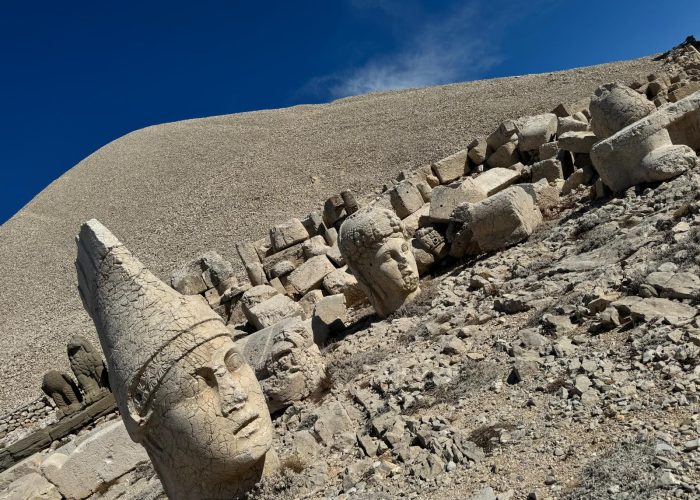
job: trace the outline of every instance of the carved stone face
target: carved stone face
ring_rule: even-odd
[[[199,346],[189,353],[172,368],[164,380],[153,403],[153,413],[146,432],[146,443],[156,447],[155,453],[176,470],[198,471],[206,463],[206,473],[224,478],[234,478],[239,475],[245,475],[247,470],[262,458],[271,446],[272,426],[262,390],[252,370],[230,338],[218,337]]]
[[[373,209],[357,213],[346,220],[341,227],[339,238],[339,246],[349,266],[374,307],[378,315],[385,316],[395,311],[418,293],[419,277],[416,261],[409,244],[404,236],[401,222],[395,214],[385,209]]]

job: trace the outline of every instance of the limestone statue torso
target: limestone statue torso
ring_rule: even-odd
[[[341,252],[361,287],[365,292],[378,315],[383,317],[395,311],[405,303],[415,297],[419,290],[419,279],[417,265],[409,244],[405,237],[401,221],[394,213],[385,209],[375,208],[358,211],[344,221],[340,229],[338,242]]]
[[[233,342],[223,322],[200,297],[182,295],[165,284],[149,271],[99,222],[92,220],[82,226],[78,241],[77,267],[81,296],[96,325],[109,370],[110,384],[130,436],[146,448],[169,498],[240,498],[260,479],[271,456],[272,425],[262,390],[252,371]]]

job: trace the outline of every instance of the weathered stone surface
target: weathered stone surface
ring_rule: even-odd
[[[477,189],[484,193],[486,197],[496,194],[517,181],[521,174],[520,171],[504,168],[491,168],[474,179],[475,184]],[[474,200],[470,199],[465,201],[472,203],[480,200]],[[469,178],[464,182],[469,184]],[[475,190],[471,189],[472,193]]]
[[[302,246],[305,258],[308,259],[319,255],[323,255],[327,254],[330,248],[326,243],[325,239],[321,235],[317,235],[304,242]]]
[[[48,457],[42,465],[42,472],[59,490],[62,495],[68,498],[83,499],[98,491],[116,479],[133,469],[141,463],[147,462],[149,458],[144,448],[131,440],[124,425],[120,419],[94,430],[80,441],[76,448],[66,450],[60,449]]]
[[[434,173],[438,178],[441,184],[447,184],[465,175],[468,171],[467,160],[468,154],[468,150],[462,150],[448,157],[438,161],[431,165]],[[404,218],[404,216],[399,215],[399,217]]]
[[[522,118],[517,121],[518,135],[518,149],[521,151],[530,151],[537,150],[541,145],[551,141],[557,131],[557,116],[552,113],[546,113],[544,114]]]
[[[4,489],[0,491],[0,500],[60,500],[63,498],[57,488],[38,473],[32,472],[15,480]]]
[[[288,276],[288,284],[297,296],[302,296],[310,290],[320,287],[325,276],[329,273],[335,270],[335,268],[326,255],[321,255],[313,257],[297,268]]]
[[[665,319],[672,324],[682,324],[694,318],[697,314],[697,308],[682,303],[663,298],[645,298],[633,296],[626,296],[610,304],[614,307],[624,316],[630,316],[633,320],[644,321],[648,321],[654,317],[660,317]]]
[[[575,132],[567,132],[558,137],[558,144],[561,149],[575,153],[590,153],[593,146],[598,140],[598,139],[594,133],[587,131],[579,132],[573,131]]]
[[[560,201],[560,189],[555,185],[550,185],[545,178],[535,183],[519,184],[516,186],[525,190],[531,197],[537,206],[542,210],[552,209],[558,206]]]
[[[406,180],[401,182],[389,191],[392,207],[398,216],[403,219],[420,209],[424,203],[423,197],[417,187],[410,181]]]
[[[317,303],[324,297],[322,290],[317,289],[310,291],[297,301],[304,311],[304,319],[308,319],[312,316],[315,305]]]
[[[347,306],[351,307],[367,301],[367,298],[354,275],[348,271],[347,265],[340,268],[336,269],[325,276],[323,280],[323,286],[330,295],[341,294],[345,296]]]
[[[424,204],[421,208],[409,216],[402,220],[405,228],[406,236],[411,237],[420,227],[424,226],[430,222],[430,202]]]
[[[369,209],[358,212],[347,219],[341,227],[339,238],[339,247],[355,277],[379,316],[386,316],[397,309],[406,302],[413,299],[419,291],[419,280],[417,266],[409,245],[405,238],[402,224],[395,214],[385,209]]]
[[[86,402],[89,403],[101,398],[109,391],[109,383],[107,370],[100,354],[88,340],[81,336],[74,336],[69,341],[67,345],[67,352],[71,368],[82,391],[85,397]]]
[[[539,148],[539,157],[540,161],[552,158],[556,158],[559,152],[559,147],[557,141],[553,141],[541,145]]]
[[[276,263],[270,270],[270,276],[273,278],[278,278],[289,274],[294,271],[295,267],[289,260],[283,260]]]
[[[172,273],[170,281],[173,288],[184,295],[194,295],[202,293],[206,291],[207,287],[202,276],[202,271],[198,261],[194,261],[176,270]]]
[[[448,222],[453,210],[462,203],[474,203],[479,201],[485,199],[487,195],[482,188],[476,185],[474,179],[469,178],[462,182],[456,182],[446,186],[439,186],[434,188],[432,198],[430,203],[429,218],[434,221],[439,222]]]
[[[536,163],[532,165],[532,182],[535,183],[542,179],[552,182],[556,181],[558,179],[563,179],[563,172],[561,162],[556,159],[548,159]]]
[[[542,215],[529,194],[523,189],[517,186],[513,186],[500,193],[478,203],[460,206],[452,218],[457,222],[462,224],[462,229],[458,232],[450,250],[450,254],[456,257],[498,250],[522,241],[528,237],[542,221]]]
[[[359,206],[354,194],[351,190],[347,189],[341,192],[340,194],[343,201],[345,211],[346,215],[350,215],[355,212],[359,210]]]
[[[491,154],[488,157],[486,161],[489,167],[496,168],[507,168],[519,162],[520,160],[520,155],[518,151],[516,142],[509,142],[502,145]]]
[[[582,131],[586,131],[589,129],[589,125],[587,121],[579,121],[578,119],[571,117],[559,117],[557,120],[557,136],[567,132]]]
[[[318,329],[319,324],[330,333],[332,333],[344,330],[348,320],[346,302],[344,294],[340,294],[330,295],[325,297],[316,304],[313,315],[312,322],[314,325],[314,334]],[[317,344],[320,339],[316,338]],[[324,338],[322,342],[326,342]]]
[[[288,319],[275,325],[251,334],[237,342],[246,360],[252,367],[262,387],[270,412],[278,411],[321,390],[325,379],[325,362],[314,340],[310,321],[301,321],[297,319]]]
[[[700,279],[697,275],[687,272],[680,272],[676,273],[670,272],[653,272],[647,276],[646,283],[656,288],[659,292],[661,297],[665,297],[679,299],[697,299],[700,295]]]
[[[488,146],[494,151],[498,150],[503,144],[517,140],[517,127],[515,122],[511,120],[507,120],[502,123],[499,126],[494,132],[487,137],[486,141]]]
[[[95,219],[82,225],[78,239],[78,260],[79,288],[86,309],[95,323],[109,369],[110,382],[129,437],[145,447],[169,498],[228,498],[241,496],[262,478],[272,440],[272,427],[260,385],[231,338],[229,330],[218,315],[199,297],[182,295],[168,286],[151,273]],[[106,254],[99,252],[106,242],[110,247]],[[56,467],[66,468],[68,459]],[[91,261],[95,264],[88,267],[83,264]],[[118,441],[123,444],[129,441],[123,438]]]
[[[639,183],[668,180],[695,166],[697,158],[693,150],[700,149],[700,91],[676,103],[669,104],[637,121],[604,140],[597,143],[591,151],[591,159],[604,184],[614,191],[621,191]]]
[[[270,238],[274,252],[278,252],[295,244],[303,241],[309,238],[309,235],[306,229],[299,219],[293,218],[285,222],[277,225],[270,229]]]
[[[619,83],[610,83],[598,87],[591,98],[590,107],[592,130],[599,139],[604,139],[655,111],[655,106],[643,96],[626,86]]]
[[[267,257],[263,261],[263,268],[265,273],[268,278],[271,278],[271,270],[279,261],[287,260],[292,263],[296,267],[298,267],[305,262],[304,245],[305,241],[291,246],[279,252],[273,254]]]
[[[338,220],[345,216],[344,201],[340,195],[334,195],[327,199],[324,205],[323,218],[324,223],[328,228],[332,228]]]

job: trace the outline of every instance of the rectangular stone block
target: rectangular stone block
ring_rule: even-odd
[[[254,241],[252,243],[258,255],[261,262],[263,262],[265,259],[267,257],[273,253],[272,248],[272,244],[268,236]]]
[[[520,170],[515,170],[503,168],[493,168],[486,171],[474,179],[475,184],[477,189],[484,193],[486,198],[504,189],[514,183],[520,178],[521,174]]]
[[[520,161],[520,155],[517,149],[517,142],[509,142],[502,145],[491,154],[488,157],[486,161],[489,167],[496,168],[506,168]]]
[[[296,244],[281,251],[270,255],[263,260],[263,268],[268,279],[272,279],[271,271],[274,266],[281,261],[288,260],[296,267],[300,266],[305,261],[305,257],[303,247],[304,242]]]
[[[472,178],[468,178],[461,182],[456,182],[446,186],[439,186],[433,189],[433,193],[430,204],[429,217],[433,222],[449,222],[452,211],[459,205],[463,203],[474,203],[486,198],[487,194],[478,186]]]
[[[402,181],[389,191],[392,208],[401,219],[404,219],[422,207],[424,202],[423,197],[417,187],[409,181]]]
[[[561,149],[575,153],[584,153],[589,154],[593,146],[598,140],[594,133],[589,131],[590,132],[567,132],[558,137],[558,144]]]
[[[409,216],[402,220],[406,232],[409,237],[412,237],[415,232],[420,228],[430,223],[430,203],[425,203],[421,208]]]
[[[286,295],[278,294],[259,303],[248,309],[244,307],[244,311],[249,322],[258,330],[272,326],[284,319],[294,317],[303,318],[304,314],[303,308]]]
[[[294,291],[295,295],[301,297],[312,289],[320,288],[323,279],[326,275],[335,270],[334,266],[325,255],[321,255],[313,257],[297,268],[288,276],[288,284]]]
[[[534,183],[542,179],[546,179],[549,182],[553,182],[564,177],[561,162],[556,159],[551,158],[536,163],[532,165],[532,182]]]
[[[487,141],[483,139],[478,138],[473,140],[470,144],[468,148],[468,157],[474,165],[479,165],[483,164],[486,159],[487,155],[487,150],[488,146]]]
[[[431,166],[434,173],[438,178],[441,184],[447,184],[465,175],[468,170],[467,161],[468,151],[465,149],[436,162]]]
[[[274,226],[270,231],[270,239],[272,246],[274,252],[278,252],[295,244],[303,241],[309,238],[309,235],[306,229],[299,219],[293,218],[285,222]]]

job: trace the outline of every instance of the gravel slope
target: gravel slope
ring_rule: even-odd
[[[83,311],[76,288],[74,266],[74,237],[81,222],[92,217],[100,219],[152,270],[164,277],[180,262],[210,248],[233,260],[236,240],[261,237],[272,223],[310,212],[328,196],[348,187],[363,195],[372,192],[403,169],[418,167],[463,148],[472,136],[489,134],[503,119],[550,110],[560,102],[573,102],[590,95],[597,85],[615,80],[628,81],[658,70],[660,64],[647,58],[565,71],[355,97],[326,104],[238,114],[165,124],[135,131],[101,148],[56,180],[0,228],[0,381],[0,412],[4,412],[39,395],[41,375],[49,368],[68,369],[65,346],[68,337],[81,333],[97,343],[93,325]]]

